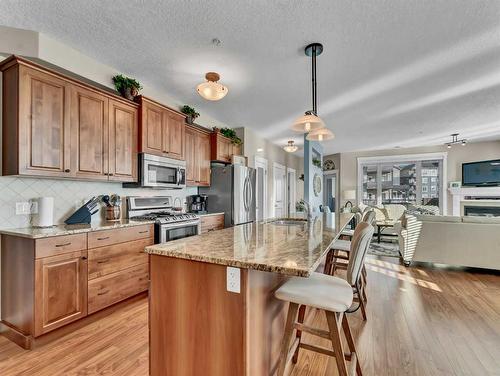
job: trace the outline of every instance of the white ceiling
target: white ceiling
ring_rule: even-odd
[[[425,145],[444,143],[454,132],[473,140],[500,139],[500,0],[369,0],[264,1],[260,0],[134,1],[64,0],[52,1],[0,0],[0,24],[39,31],[63,42],[104,63],[121,70],[165,91],[216,119],[235,127],[246,126],[280,145],[292,138],[301,143],[301,137],[288,130],[294,119],[310,108],[310,59],[303,54],[303,47],[314,40],[323,43],[326,51],[318,58],[319,114],[337,138],[324,144],[326,153]],[[209,69],[221,73],[221,82],[229,86],[229,95],[219,102],[204,101],[194,89]],[[214,36],[223,42],[218,48],[210,44]]]

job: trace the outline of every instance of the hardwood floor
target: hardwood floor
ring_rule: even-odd
[[[362,366],[365,375],[500,375],[500,275],[421,267],[406,268],[398,264],[395,258],[371,257],[367,259],[368,281],[368,321],[363,322],[359,311],[348,316]],[[97,321],[80,328],[63,337],[26,352],[5,338],[0,336],[0,376],[21,375],[121,375],[148,375],[148,361],[147,298],[135,300]],[[334,360],[322,355],[302,350],[297,364],[292,371],[292,375],[309,376],[337,375]],[[313,324],[327,328],[326,319],[321,311],[312,316]],[[304,333],[304,341],[329,346],[329,341],[313,338]]]

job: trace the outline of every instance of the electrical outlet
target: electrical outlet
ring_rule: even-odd
[[[227,267],[227,291],[236,293],[240,293],[240,287],[241,283],[240,282],[241,276],[240,269],[238,268],[231,267]]]
[[[31,210],[30,209],[30,203],[28,202],[16,202],[16,215],[26,215],[30,214]]]

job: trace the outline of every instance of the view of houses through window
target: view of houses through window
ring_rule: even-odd
[[[361,198],[362,202],[368,205],[393,204],[402,204],[406,206],[413,205],[431,205],[440,207],[441,199],[442,175],[442,160],[423,160],[419,161],[387,162],[361,164],[362,183],[359,185],[361,188]]]

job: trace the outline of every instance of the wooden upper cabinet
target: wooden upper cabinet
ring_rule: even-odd
[[[138,128],[137,124],[138,112],[137,108],[118,101],[109,100],[109,166],[108,171],[110,180],[125,181],[137,181],[137,136]]]
[[[233,155],[241,155],[241,145],[234,145],[230,139],[222,135],[218,132],[213,132],[211,135],[211,160],[216,161],[230,163]]]
[[[19,160],[18,165],[9,166],[8,170],[12,170],[18,174],[57,176],[66,176],[65,170],[70,169],[70,157],[69,148],[70,144],[69,119],[70,87],[65,81],[39,71],[22,66],[10,68],[4,75],[4,86],[8,95],[3,96],[4,103],[3,107],[5,123],[4,140],[4,167],[9,163],[17,163],[16,159],[6,155],[5,149],[13,148],[17,150]],[[8,134],[18,129],[18,142],[12,143]],[[19,100],[17,108],[14,96],[10,98],[10,93],[18,93]],[[11,124],[8,120],[16,120],[15,111],[19,112],[18,124]],[[19,73],[19,81],[15,78]],[[16,127],[9,131],[8,127]]]
[[[38,336],[68,323],[79,319],[87,315],[87,250],[85,250],[35,260],[35,313],[34,317],[35,327],[35,336]]]
[[[77,177],[86,177],[94,179],[99,179],[108,180],[108,98],[96,92],[80,87],[74,86],[72,90],[71,113],[72,153],[73,169]]]
[[[206,131],[191,126],[187,126],[185,132],[185,145],[187,186],[210,186],[210,134]]]
[[[3,73],[3,92],[9,95],[3,95],[2,105],[3,163],[2,170],[4,175],[16,175],[60,177],[99,180],[136,181],[137,177],[136,166],[138,116],[137,111],[138,105],[117,96],[105,89],[92,86],[88,81],[28,59],[14,56],[0,62],[0,69]],[[154,137],[161,145],[161,113],[159,119],[160,136]]]
[[[139,152],[172,158],[181,160],[185,160],[185,116],[171,109],[145,97],[141,96],[137,100],[140,105],[139,126]]]

